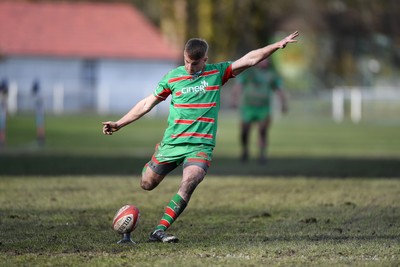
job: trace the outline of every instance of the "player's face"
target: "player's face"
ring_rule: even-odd
[[[184,56],[184,60],[185,70],[191,75],[192,75],[200,71],[202,71],[207,61],[208,57],[206,56],[200,59],[196,60],[191,59],[187,54],[185,51]]]

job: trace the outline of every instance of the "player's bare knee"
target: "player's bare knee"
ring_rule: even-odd
[[[157,185],[155,182],[147,181],[149,180],[143,180],[142,178],[140,185],[142,189],[149,191],[153,190]]]
[[[142,189],[150,191],[157,187],[161,181],[162,181],[165,176],[163,175],[159,175],[150,169],[145,173],[143,173],[140,185]]]

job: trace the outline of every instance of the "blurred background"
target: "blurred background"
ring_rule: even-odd
[[[398,106],[399,97],[400,43],[400,8],[396,0],[332,0],[328,1],[310,0],[303,1],[289,0],[272,1],[254,0],[241,1],[237,0],[178,0],[164,1],[160,0],[40,1],[0,0],[0,80],[8,85],[8,108],[11,113],[33,109],[32,88],[34,83],[38,83],[44,99],[46,111],[55,113],[84,111],[105,113],[126,111],[134,102],[152,91],[160,78],[171,68],[182,63],[181,51],[187,39],[193,37],[204,37],[210,44],[210,62],[235,60],[248,51],[273,42],[295,30],[302,32],[297,44],[271,57],[285,81],[285,87],[294,99],[316,97],[327,100],[325,113],[329,116],[332,91],[338,88],[344,89],[343,99],[351,98],[347,92],[353,89],[360,89],[368,105],[364,105],[364,113],[376,116],[377,109],[388,117]],[[229,101],[222,107],[229,108]]]
[[[299,42],[275,53],[271,59],[282,78],[289,98],[289,117],[272,131],[272,154],[284,151],[292,137],[278,139],[288,131],[299,131],[292,128],[293,123],[312,121],[314,133],[324,127],[333,133],[342,130],[326,123],[359,125],[359,131],[370,131],[385,126],[388,134],[378,140],[390,138],[382,147],[375,143],[375,155],[398,155],[396,133],[400,135],[400,6],[397,0],[270,0],[108,0],[77,1],[55,0],[0,0],[0,99],[1,107],[0,140],[7,144],[9,150],[22,151],[29,139],[20,125],[36,116],[37,133],[40,138],[46,128],[48,135],[46,146],[54,148],[65,137],[57,137],[59,123],[67,116],[76,116],[69,123],[77,117],[94,116],[116,120],[139,100],[153,91],[159,81],[170,69],[182,64],[182,50],[187,39],[193,37],[205,38],[210,44],[209,62],[236,60],[250,50],[275,42],[295,30],[300,32]],[[230,144],[237,144],[237,131],[227,142],[224,134],[229,134],[239,119],[232,105],[232,79],[222,90],[222,117],[231,118],[232,123],[220,127],[220,142],[228,147],[225,155],[238,152]],[[162,103],[147,117],[152,118],[164,117],[168,112],[168,103]],[[96,123],[86,134],[100,133],[100,119],[93,117],[84,123]],[[349,154],[365,155],[366,148],[348,153],[345,141],[338,155]],[[81,148],[93,141],[93,148],[106,141],[97,138],[76,144]],[[287,153],[302,154],[313,144],[315,138],[301,149],[293,152],[294,142]],[[328,154],[341,146],[337,143],[325,148],[323,153]],[[164,124],[150,143],[160,140]],[[374,137],[369,135],[360,146],[368,145]],[[360,138],[356,135],[347,134],[343,140]],[[278,123],[282,117],[276,107],[275,119]],[[46,126],[40,121],[46,113]],[[58,146],[71,147],[67,141]],[[126,145],[121,141],[120,148],[125,149]]]

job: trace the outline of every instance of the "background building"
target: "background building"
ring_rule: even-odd
[[[39,82],[41,92],[47,111],[63,112],[74,111],[125,112],[136,102],[153,91],[161,77],[178,64],[182,54],[163,38],[158,29],[130,4],[46,2],[20,2],[6,1],[0,3],[0,80],[7,80],[10,87],[9,97],[15,97],[9,104],[19,111],[32,109],[32,87],[35,81]],[[159,109],[167,106],[163,104]]]

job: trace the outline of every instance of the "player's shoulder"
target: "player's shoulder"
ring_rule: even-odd
[[[206,65],[206,69],[216,69],[227,68],[234,62],[228,61],[224,61],[226,62],[211,63],[207,63]]]
[[[161,80],[161,82],[169,83],[169,81],[174,79],[177,78],[182,77],[186,75],[188,75],[184,68],[184,66],[179,66],[171,70],[166,74],[165,74]]]
[[[180,76],[188,73],[185,70],[184,66],[179,66],[169,71],[165,76],[170,78],[173,77]]]
[[[229,68],[231,68],[232,62],[227,61],[227,62],[210,63],[206,64],[205,69],[206,72],[219,73],[220,75],[224,75]]]
[[[187,73],[184,66],[182,65],[179,66],[171,70],[172,73]]]

